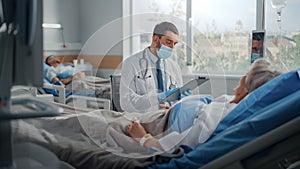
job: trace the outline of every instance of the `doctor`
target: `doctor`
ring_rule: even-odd
[[[152,41],[151,45],[140,52],[127,58],[122,65],[120,89],[120,103],[123,110],[129,112],[146,112],[158,110],[162,108],[168,108],[169,104],[162,103],[162,100],[166,97],[179,89],[178,87],[182,86],[182,76],[180,67],[170,57],[172,54],[173,49],[178,42],[178,37],[179,35],[178,30],[175,25],[169,22],[163,22],[156,25],[153,32]]]

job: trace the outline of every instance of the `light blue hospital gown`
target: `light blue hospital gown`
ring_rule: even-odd
[[[181,103],[178,103],[174,108],[174,113],[171,119],[171,124],[172,132],[169,134],[159,139],[159,142],[165,151],[171,152],[179,145],[187,145],[193,147],[206,141],[211,135],[219,123],[232,109],[236,107],[236,104],[228,102],[232,100],[233,96],[223,95],[217,98],[210,102],[210,98],[204,98],[198,95],[187,98],[186,103],[184,98]]]
[[[65,66],[67,65],[60,64],[59,66],[55,67],[52,66],[48,68],[48,70],[46,74],[46,76],[48,79],[48,80],[52,81],[53,78],[57,77],[61,79],[66,78],[70,76],[73,76],[75,74],[75,70],[74,67],[70,66]],[[62,76],[61,78],[58,76]]]

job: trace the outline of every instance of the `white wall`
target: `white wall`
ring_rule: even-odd
[[[122,1],[118,0],[112,0],[108,1],[100,0],[44,0],[44,23],[58,23],[62,24],[65,41],[66,43],[71,45],[80,43],[83,46],[88,39],[94,34],[100,31],[109,26],[109,33],[101,34],[103,35],[99,41],[102,44],[97,44],[100,49],[108,40],[112,40],[116,42],[113,46],[109,48],[109,54],[118,55],[122,55]],[[44,40],[46,43],[46,49],[48,49],[50,43],[50,48],[54,48],[51,45],[62,43],[61,35],[58,29],[44,29]],[[103,47],[100,54],[107,54],[108,49]],[[57,50],[61,50],[61,48],[57,48]]]
[[[122,1],[118,0],[80,0],[80,27],[82,31],[81,36],[82,42],[83,44],[93,35],[101,33],[101,36],[99,40],[100,44],[97,44],[98,48],[102,48],[102,55],[109,49],[107,47],[103,47],[107,41],[112,41],[117,42],[117,44],[113,45],[110,50],[108,54],[117,55],[122,55],[122,43],[118,43],[118,42],[122,42]]]
[[[122,1],[118,0],[108,0],[110,1],[102,0],[44,0],[44,23],[58,23],[62,24],[63,28],[64,37],[67,48],[63,48],[61,33],[59,29],[44,29],[44,55],[56,54],[59,55],[86,54],[109,55],[122,55]],[[110,74],[114,73],[114,70],[103,69],[105,70],[98,70],[97,75],[108,78]]]
[[[44,0],[43,2],[44,9],[43,7],[44,12],[43,13],[44,23],[58,23],[62,25],[63,29],[63,34],[66,44],[68,48],[66,49],[63,48],[62,43],[63,43],[62,38],[61,29],[44,29],[44,45],[45,55],[52,54],[60,54],[68,52],[68,54],[77,54],[81,47],[81,35],[79,14],[79,0]]]
[[[83,46],[81,55],[82,54],[118,55],[122,55],[122,33],[123,35],[122,26],[122,0],[80,0],[80,23],[82,44]],[[110,75],[115,73],[115,70],[109,69],[99,69],[95,71],[97,76],[105,78],[109,78]]]

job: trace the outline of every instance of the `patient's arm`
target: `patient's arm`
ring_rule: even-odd
[[[83,72],[79,72],[72,77],[77,78],[84,78],[85,77],[85,73]]]
[[[73,80],[73,76],[69,76],[69,77],[62,79],[60,79],[57,77],[52,78],[52,82],[54,83],[58,81],[60,81],[65,85],[69,83]]]
[[[72,76],[62,79],[60,79],[61,82],[66,85],[67,84],[71,82],[73,80],[74,76]]]
[[[134,138],[136,141],[140,142],[141,138],[145,136],[147,133],[143,126],[138,122],[136,121],[129,125],[126,129],[130,136]],[[163,149],[157,139],[153,137],[147,139],[144,144],[143,146],[148,149],[153,147],[158,148],[162,150],[164,150]]]
[[[151,148],[155,147],[156,148],[161,149],[159,150],[164,150],[160,144],[158,140],[159,139],[157,139],[153,137],[151,138],[145,142],[144,147],[148,149]]]
[[[74,75],[75,76],[70,76],[66,78],[60,79],[58,77],[54,77],[52,80],[52,82],[55,82],[59,80],[64,84],[65,84],[65,85],[70,83],[73,79],[80,78],[84,78],[85,77],[85,73],[84,72],[80,72]]]
[[[60,80],[58,77],[54,77],[52,80],[53,84],[54,83]]]

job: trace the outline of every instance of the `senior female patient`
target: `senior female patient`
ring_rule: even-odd
[[[240,83],[234,90],[234,97],[232,100],[230,96],[226,95],[221,96],[208,103],[204,103],[198,111],[194,114],[186,114],[188,112],[183,112],[184,114],[176,114],[175,125],[175,129],[171,124],[172,131],[159,139],[152,137],[152,133],[148,133],[142,125],[137,121],[134,122],[127,127],[126,130],[130,136],[134,138],[137,141],[143,146],[148,149],[156,149],[170,152],[174,150],[174,146],[183,144],[191,146],[195,146],[206,141],[210,137],[212,133],[219,123],[246,95],[275,77],[282,74],[272,68],[269,62],[263,59],[257,59],[253,64],[248,73],[240,79]],[[180,126],[177,126],[184,123],[183,129],[179,130]],[[191,118],[187,118],[185,117],[190,115],[194,116]],[[173,116],[177,112],[173,111]],[[183,122],[179,122],[182,120],[188,120]],[[192,119],[191,121],[186,119]]]

